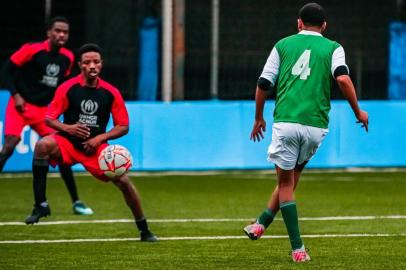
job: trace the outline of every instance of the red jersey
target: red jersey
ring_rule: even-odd
[[[39,106],[47,106],[53,98],[57,86],[70,75],[74,60],[74,56],[72,52],[64,47],[56,51],[51,51],[49,40],[42,42],[25,44],[11,56],[5,67],[6,74],[4,79],[5,87],[10,91],[12,95],[18,93],[29,103]]]
[[[67,81],[57,88],[54,98],[49,106],[46,118],[54,120],[63,114],[63,123],[68,124],[82,123],[90,127],[90,138],[106,132],[106,128],[111,114],[113,118],[114,126],[119,125],[128,126],[129,122],[128,113],[123,99],[118,89],[103,80],[99,78],[97,86],[93,88],[86,86],[81,74]],[[71,135],[65,132],[59,132],[57,133],[66,138],[79,150],[83,150],[82,144],[85,140]]]

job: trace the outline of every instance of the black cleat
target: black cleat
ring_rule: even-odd
[[[35,206],[34,204],[34,207],[30,216],[27,217],[25,221],[26,224],[31,224],[38,223],[38,222],[41,217],[45,217],[51,215],[51,212],[49,206],[44,207],[40,206]]]
[[[158,239],[152,232],[148,231],[144,232],[141,232],[140,235],[140,241],[143,242],[157,242],[158,240]]]

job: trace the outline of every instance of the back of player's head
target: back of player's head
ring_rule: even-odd
[[[69,25],[69,20],[66,18],[62,16],[57,16],[52,18],[48,21],[48,22],[46,26],[46,29],[47,31],[52,29],[52,28],[56,22],[61,22],[65,23]]]
[[[79,49],[78,53],[79,59],[81,59],[83,54],[87,53],[88,52],[96,52],[100,54],[101,57],[102,53],[102,49],[96,44],[90,43],[89,43],[82,45]]]
[[[316,3],[308,3],[301,8],[298,15],[299,17],[305,25],[316,26],[322,26],[325,21],[325,13],[324,8],[320,5]]]

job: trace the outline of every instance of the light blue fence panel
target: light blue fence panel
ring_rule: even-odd
[[[264,115],[267,122],[266,138],[258,143],[251,142],[249,138],[254,119],[255,105],[253,101],[208,101],[204,102],[175,102],[171,103],[141,102],[127,102],[130,119],[130,133],[122,138],[109,142],[121,144],[128,148],[133,156],[134,162],[133,171],[165,170],[206,170],[229,169],[260,169],[273,168],[274,166],[266,161],[267,148],[271,140],[272,128],[272,114],[274,107],[273,101],[267,101]],[[309,162],[308,167],[315,168],[374,167],[406,166],[406,141],[404,137],[406,130],[406,101],[363,101],[360,106],[370,114],[370,129],[367,134],[359,125],[355,124],[356,120],[346,101],[333,101],[330,116],[329,133],[314,158]],[[5,166],[5,171],[31,171],[32,153],[37,137],[28,127],[24,132],[23,141]],[[8,93],[0,90],[0,127],[4,125],[4,113],[8,98]],[[75,170],[83,170],[82,166],[74,166]]]

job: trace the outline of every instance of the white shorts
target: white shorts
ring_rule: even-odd
[[[284,170],[289,170],[294,169],[296,165],[299,165],[311,159],[321,144],[324,138],[328,134],[328,129],[319,128],[295,123],[279,122],[273,124],[272,131],[272,140],[270,145],[268,148],[268,161],[275,163],[279,167]]]

